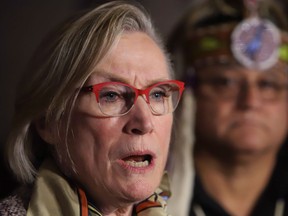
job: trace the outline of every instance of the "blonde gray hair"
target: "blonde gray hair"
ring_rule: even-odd
[[[123,32],[143,32],[152,38],[165,53],[162,43],[151,22],[150,18],[141,6],[121,1],[116,1],[104,4],[77,17],[69,20],[61,29],[53,34],[52,40],[44,41],[44,47],[41,46],[32,61],[31,67],[29,67],[28,72],[20,83],[20,87],[17,93],[15,114],[7,144],[7,160],[12,170],[19,180],[24,183],[30,183],[34,181],[38,166],[43,158],[49,151],[48,146],[39,136],[36,131],[34,123],[37,119],[45,125],[52,123],[56,124],[56,129],[64,125],[66,133],[66,148],[69,156],[69,151],[67,139],[69,128],[69,122],[71,115],[71,111],[80,89],[93,71],[93,69],[107,53]],[[167,65],[171,69],[168,58],[167,55]]]

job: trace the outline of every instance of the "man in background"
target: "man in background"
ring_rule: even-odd
[[[223,1],[211,0],[194,7],[182,21],[170,42],[171,48],[177,71],[182,71],[181,77],[191,86],[191,92],[187,91],[184,97],[182,108],[176,117],[178,121],[178,137],[172,150],[174,158],[170,165],[172,172],[172,198],[168,206],[174,214],[181,211],[181,215],[198,215],[219,216],[230,215],[239,216],[288,215],[288,154],[287,147],[283,144],[287,135],[288,125],[288,95],[287,90],[288,48],[287,19],[273,1]],[[190,119],[190,127],[194,125],[194,132],[187,133],[187,119]],[[186,201],[179,203],[181,196],[186,197]],[[183,116],[190,112],[191,117]],[[195,168],[195,177],[191,173]],[[189,164],[190,170],[186,170]],[[195,117],[193,114],[195,107]]]

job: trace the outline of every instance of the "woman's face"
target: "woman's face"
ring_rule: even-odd
[[[148,105],[142,96],[138,97],[137,101],[131,111],[126,115],[119,117],[100,117],[94,114],[95,107],[91,107],[95,102],[95,94],[91,93],[80,93],[75,106],[72,116],[72,129],[71,136],[73,136],[69,143],[69,148],[72,160],[74,161],[77,172],[71,175],[81,185],[96,203],[97,207],[109,209],[109,205],[117,208],[138,201],[147,197],[152,194],[160,182],[166,162],[170,140],[171,129],[172,125],[172,114],[168,114],[161,116],[156,116],[152,114]],[[145,34],[141,33],[126,33],[121,36],[120,40],[108,55],[95,67],[95,71],[88,80],[85,86],[112,81],[120,81],[128,84],[140,89],[144,89],[157,82],[170,79],[167,64],[163,53],[153,40]],[[65,151],[65,148],[59,147]]]

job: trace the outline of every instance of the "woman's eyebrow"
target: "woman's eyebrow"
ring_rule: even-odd
[[[89,81],[93,81],[93,79],[96,79],[100,77],[107,80],[108,81],[116,82],[120,82],[128,84],[131,84],[127,78],[127,76],[123,76],[123,77],[105,70],[98,70],[94,72],[93,72],[88,79]],[[151,80],[148,80],[145,84],[146,87],[150,86],[156,83],[166,81],[170,79],[167,77],[162,77],[164,78],[159,78]]]

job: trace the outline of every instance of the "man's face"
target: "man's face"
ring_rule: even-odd
[[[242,67],[234,65],[227,66],[219,65],[211,67],[208,67],[198,72],[197,76],[199,81],[195,90],[195,94],[197,103],[196,120],[196,135],[198,146],[220,153],[229,154],[235,153],[236,154],[261,154],[270,151],[276,152],[281,144],[287,133],[287,76],[282,68],[276,66],[268,71],[262,72],[246,69]]]

